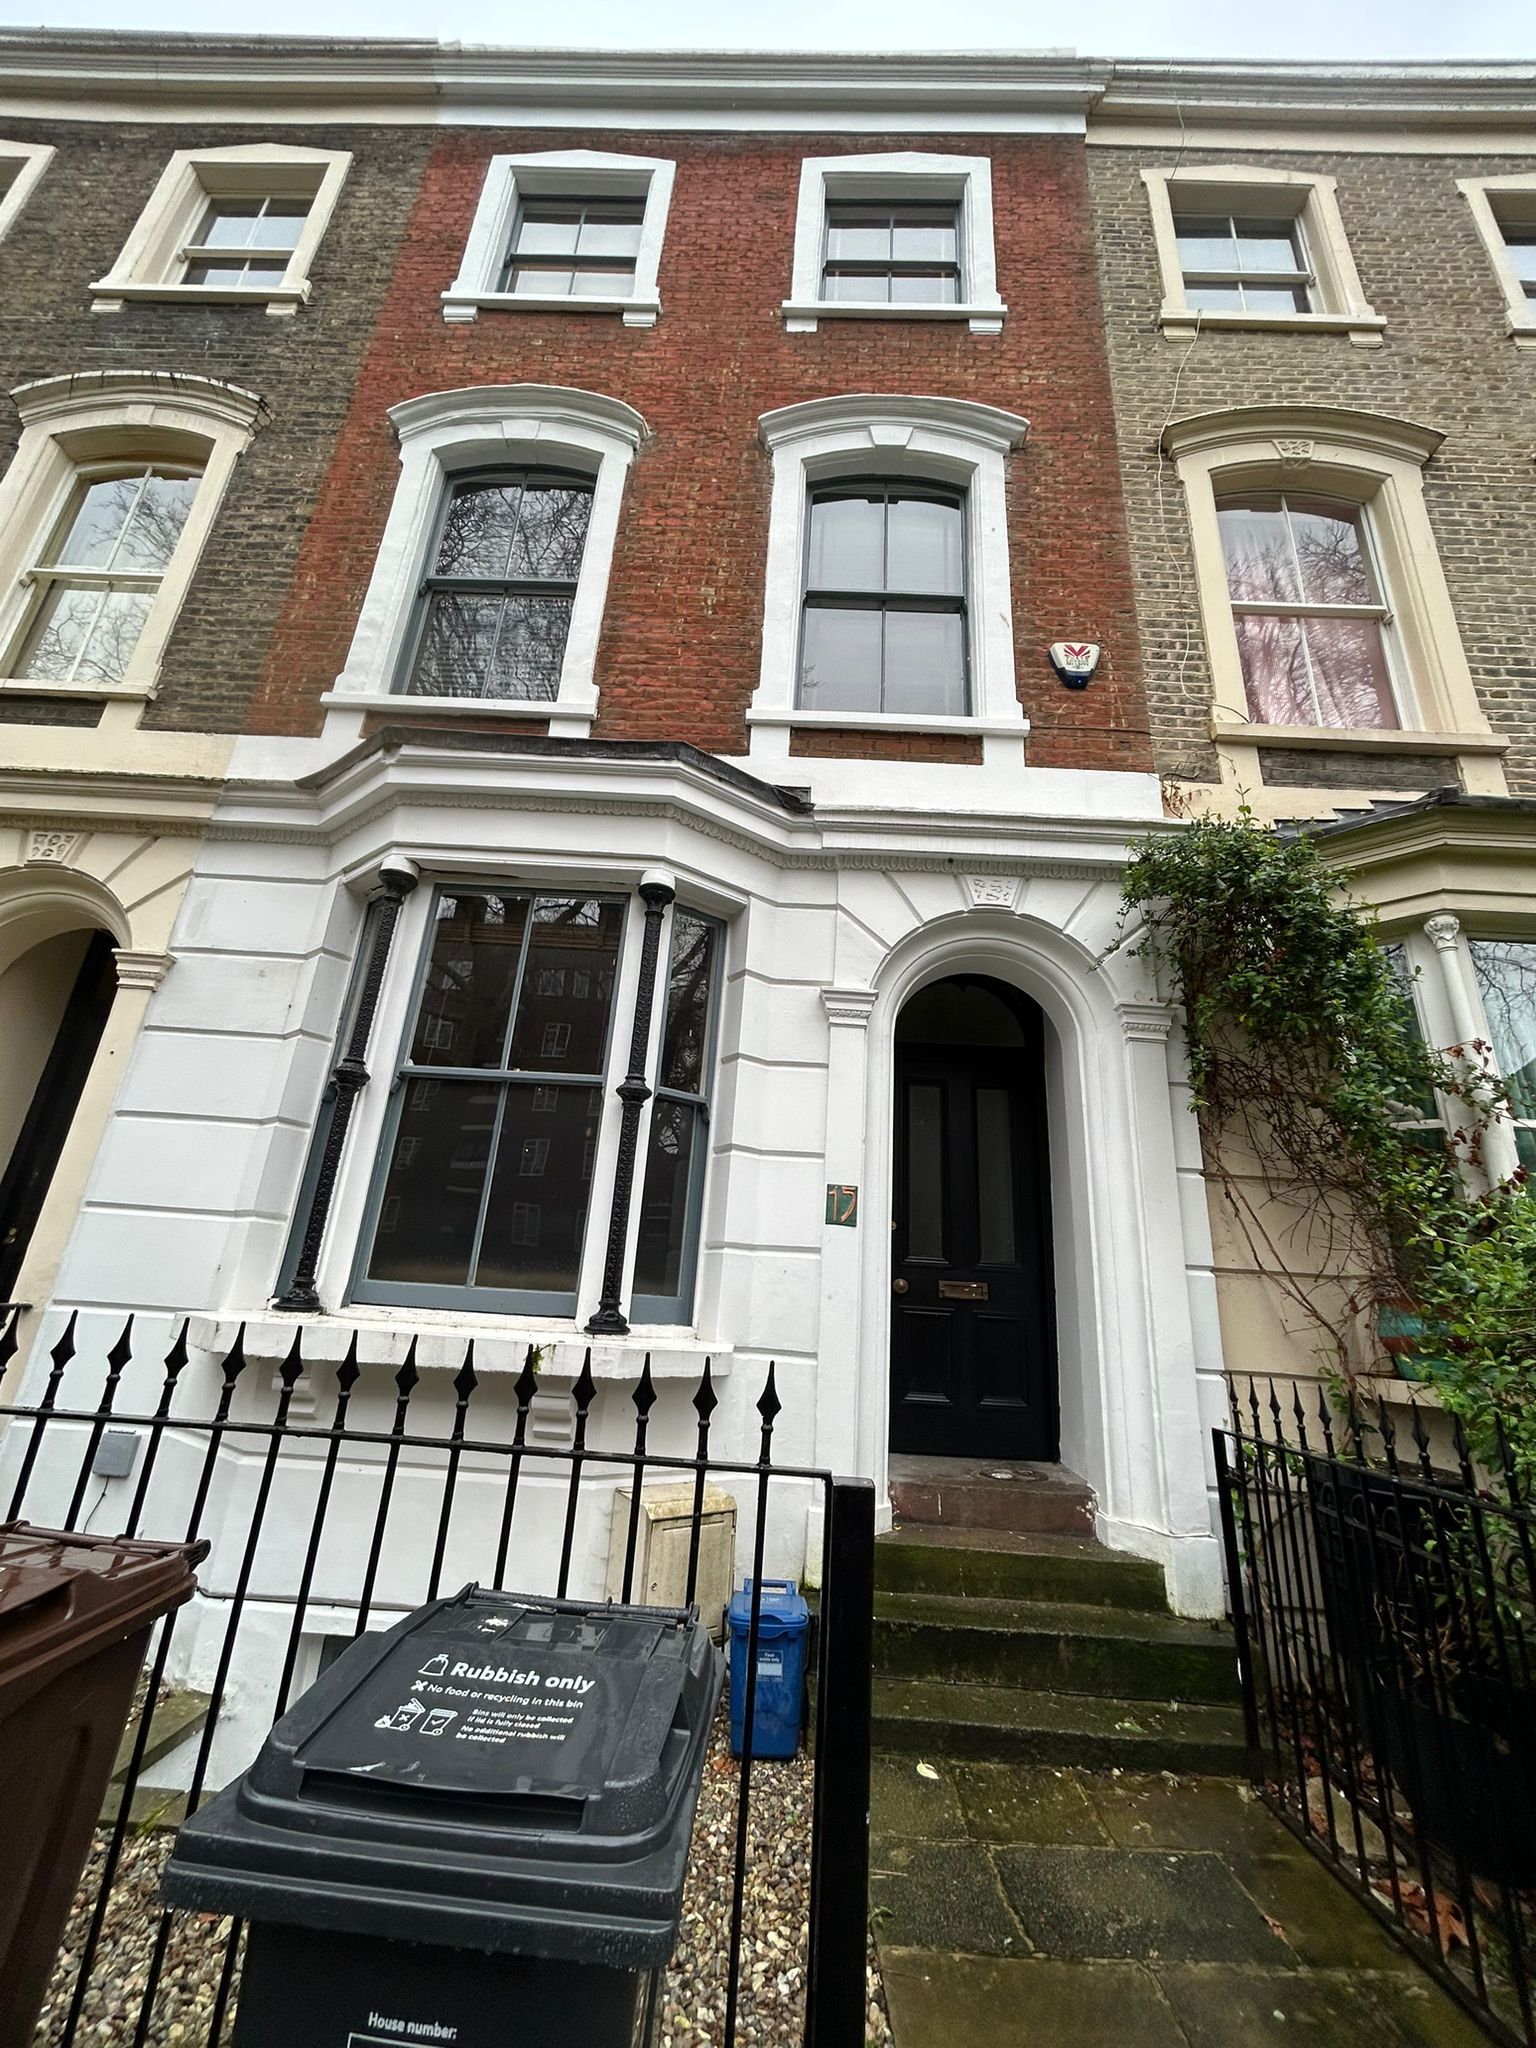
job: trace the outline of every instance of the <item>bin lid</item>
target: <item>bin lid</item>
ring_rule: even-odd
[[[183,1543],[77,1534],[15,1521],[0,1525],[0,1703],[8,1710],[56,1674],[131,1636],[189,1598],[195,1587],[194,1568],[209,1553],[207,1542]]]
[[[766,1580],[762,1581],[759,1603],[759,1640],[800,1633],[809,1626],[809,1608],[793,1580]],[[750,1630],[753,1581],[749,1578],[732,1596],[728,1609],[728,1622],[734,1634],[747,1635]]]
[[[251,1770],[183,1824],[164,1881],[168,1903],[338,1931],[643,1968],[665,1960],[675,1944],[687,1850],[707,1739],[721,1685],[721,1663],[696,1611],[568,1602],[470,1587],[353,1644],[272,1730]]]

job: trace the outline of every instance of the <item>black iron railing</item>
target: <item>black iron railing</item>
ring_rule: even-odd
[[[874,1502],[871,1484],[773,1459],[780,1402],[771,1365],[756,1404],[757,1458],[732,1462],[711,1454],[718,1387],[707,1361],[690,1405],[669,1403],[669,1435],[688,1439],[676,1456],[651,1449],[658,1395],[648,1359],[633,1388],[599,1387],[587,1364],[565,1398],[542,1392],[532,1350],[516,1380],[477,1373],[471,1341],[453,1378],[424,1396],[415,1337],[397,1370],[359,1364],[356,1338],[342,1361],[310,1364],[301,1327],[280,1365],[248,1359],[242,1336],[221,1360],[195,1359],[184,1322],[163,1359],[146,1360],[131,1318],[103,1359],[78,1356],[74,1319],[50,1353],[37,1399],[0,1409],[0,1515],[72,1528],[92,1523],[103,1498],[108,1432],[135,1440],[112,1519],[125,1534],[211,1541],[197,1599],[158,1628],[121,1771],[60,1958],[41,2039],[54,2048],[110,2037],[123,2048],[173,2042],[219,2048],[237,2002],[241,1924],[163,1910],[155,1897],[158,1866],[134,1815],[168,1679],[206,1693],[206,1711],[168,1797],[187,1813],[240,1768],[313,1672],[316,1616],[349,1639],[468,1579],[529,1593],[597,1595],[594,1535],[629,1486],[620,1593],[633,1592],[645,1479],[691,1484],[686,1599],[697,1596],[709,1482],[733,1492],[749,1539],[737,1551],[760,1588],[777,1492],[794,1516],[820,1501],[823,1575],[815,1653],[815,1741],[810,1819],[798,1860],[806,1878],[803,1952],[769,1975],[745,1967],[756,1937],[751,1859],[784,1848],[771,1774],[790,1767],[712,1755],[715,1776],[729,1772],[727,1871],[693,1918],[690,2009],[694,2040],[801,2039],[807,2048],[838,2048],[864,2039]],[[754,1719],[759,1615],[754,1597],[745,1665],[745,1725]],[[418,1426],[423,1401],[436,1402],[438,1427]],[[188,1632],[197,1640],[188,1681]]]
[[[1214,1436],[1223,1525],[1255,1780],[1272,1808],[1419,1956],[1498,2041],[1536,2045],[1536,1523],[1510,1459],[1493,1489],[1452,1418],[1409,1395],[1401,1424],[1388,1403],[1335,1402],[1316,1381],[1249,1379],[1234,1390],[1231,1428]]]

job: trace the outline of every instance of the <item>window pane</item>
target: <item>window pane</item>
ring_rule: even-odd
[[[505,612],[492,666],[482,694],[492,698],[551,702],[557,697],[571,611],[571,600],[566,597],[540,598],[519,595],[506,600]]]
[[[481,1287],[571,1292],[575,1289],[589,1201],[602,1091],[586,1085],[533,1087],[508,1086],[475,1284]]]
[[[1402,943],[1391,943],[1381,947],[1400,1005],[1401,1024],[1405,1036],[1416,1045],[1422,1046],[1426,1043],[1415,990],[1416,977]],[[1440,1112],[1432,1087],[1426,1086],[1413,1100],[1401,1105],[1407,1119],[1416,1118],[1428,1123],[1439,1124]]]
[[[890,279],[890,298],[892,303],[915,304],[958,304],[957,281],[953,273],[936,271],[929,273],[904,272]]]
[[[878,592],[884,588],[885,506],[883,494],[877,497],[839,496],[816,497],[811,504],[808,586],[811,590]]]
[[[1231,271],[1237,268],[1236,249],[1229,220],[1220,217],[1176,216],[1175,229],[1181,266],[1186,272]]]
[[[576,252],[583,256],[617,256],[633,258],[638,250],[640,235],[640,210],[611,206],[589,208],[581,227]]]
[[[689,1208],[688,1200],[695,1147],[701,1137],[701,1113],[695,1106],[661,1098],[654,1105],[644,1173],[633,1287],[636,1294],[672,1297],[679,1292]]]
[[[499,578],[505,576],[516,536],[523,493],[521,483],[513,482],[457,486],[449,501],[436,563],[437,573],[450,576]]]
[[[1536,941],[1498,941],[1473,939],[1469,943],[1498,1068],[1508,1086],[1517,1118],[1536,1119]]]
[[[574,296],[605,296],[626,295],[631,292],[634,284],[633,270],[617,269],[584,269],[573,273],[572,292]]]
[[[393,1156],[385,1184],[369,1270],[371,1279],[457,1287],[466,1284],[500,1090],[479,1082],[412,1079],[406,1082]]]
[[[574,275],[572,270],[515,265],[505,288],[515,295],[548,295],[567,296],[572,294]]]
[[[895,215],[892,239],[892,254],[896,261],[953,264],[957,261],[957,225],[954,208],[946,207],[929,209],[907,208],[898,210]]]
[[[1304,267],[1297,243],[1294,222],[1239,222],[1237,226],[1238,245],[1237,252],[1239,265],[1245,273],[1260,271],[1297,271]]]
[[[857,207],[833,205],[827,208],[827,261],[884,262],[890,259],[892,245],[892,231],[890,212],[873,213]]]
[[[963,715],[966,711],[965,641],[963,616],[955,612],[933,613],[891,609],[885,615],[885,688],[882,708],[889,713]]]
[[[1362,545],[1358,513],[1352,510],[1309,500],[1286,500],[1302,577],[1302,593],[1307,602],[1317,604],[1370,605],[1379,601]]]
[[[620,903],[540,896],[536,901],[509,1063],[515,1069],[532,1072],[598,1074],[602,1072],[624,906]]]
[[[124,528],[110,566],[115,569],[140,573],[162,573],[169,562],[194,501],[200,480],[196,477],[175,478],[152,474],[148,477]]]
[[[500,597],[484,598],[462,594],[438,592],[431,597],[422,640],[409,684],[410,694],[474,697],[486,694],[486,681],[506,600]]]
[[[1300,624],[1294,617],[1244,613],[1234,618],[1250,716],[1259,724],[1312,725],[1318,722],[1312,696]]]
[[[310,200],[299,198],[272,198],[268,203],[265,211],[252,225],[250,242],[253,247],[291,251],[296,245],[310,209]]]
[[[580,228],[580,209],[567,204],[552,202],[541,203],[530,201],[523,206],[515,246],[519,253],[542,254],[574,254]]]
[[[911,1084],[908,1091],[908,1141],[907,1258],[943,1258],[943,1106],[941,1085],[927,1082]]]
[[[1396,728],[1400,723],[1393,699],[1379,625],[1375,620],[1310,618],[1304,622],[1318,700],[1318,723],[1348,727]]]
[[[927,498],[893,496],[888,511],[886,588],[902,594],[964,595],[963,513],[960,505]]]
[[[185,283],[224,290],[244,290],[254,282],[267,282],[267,278],[263,276],[253,279],[251,272],[244,263],[223,264],[197,260],[188,265]]]
[[[1506,245],[1510,262],[1518,279],[1527,283],[1536,282],[1536,231],[1506,231]]]
[[[1295,602],[1302,599],[1289,534],[1278,498],[1265,497],[1222,504],[1217,511],[1226,563],[1229,593],[1234,600],[1253,602]]]
[[[1190,307],[1199,310],[1216,310],[1243,311],[1245,303],[1243,291],[1240,287],[1203,284],[1188,284],[1186,288],[1186,300]]]
[[[685,911],[675,909],[659,1077],[661,1086],[696,1094],[704,1093],[711,989],[720,934],[718,925]]]
[[[587,486],[531,479],[524,488],[508,571],[514,578],[575,580],[579,573],[591,507],[591,491]]]
[[[800,701],[804,707],[825,710],[878,711],[881,707],[881,613],[877,610],[809,606],[805,607]]]
[[[92,482],[85,487],[56,558],[61,564],[106,568],[144,485],[145,475],[141,472],[128,476]]]
[[[414,1064],[467,1067],[501,1067],[527,909],[527,898],[455,893],[437,899],[431,954],[409,1057]]]
[[[888,273],[844,273],[828,270],[824,280],[824,296],[829,302],[842,303],[884,304],[890,302],[892,281]]]
[[[1245,282],[1241,294],[1244,310],[1262,314],[1287,314],[1310,311],[1309,294],[1303,286],[1260,286]]]
[[[193,245],[214,248],[247,246],[262,207],[261,197],[219,197],[212,202],[200,226],[192,238]]]
[[[116,682],[123,680],[150,610],[151,593],[111,590],[103,595],[91,630],[75,669],[75,681]]]
[[[1017,1257],[1014,1205],[1014,1155],[1011,1094],[1007,1089],[979,1087],[976,1092],[976,1125],[980,1258],[983,1263],[1014,1263]]]
[[[20,675],[40,680],[65,681],[72,676],[74,665],[86,643],[104,594],[97,590],[79,590],[55,584],[45,598],[27,650],[18,664]]]

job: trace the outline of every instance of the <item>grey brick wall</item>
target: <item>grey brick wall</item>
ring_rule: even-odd
[[[145,712],[146,727],[204,731],[238,731],[292,573],[296,555],[388,283],[433,136],[431,128],[340,129],[163,124],[30,123],[5,120],[7,139],[52,142],[58,151],[0,250],[0,469],[14,453],[19,422],[8,391],[30,378],[112,367],[158,368],[223,378],[261,393],[269,415],[237,469],[167,648],[158,696]],[[88,285],[109,270],[173,150],[256,141],[349,149],[355,158],[311,270],[312,298],[291,318],[270,317],[263,306],[128,304],[116,314],[92,314]]]
[[[1088,153],[1119,446],[1129,520],[1150,715],[1159,768],[1209,781],[1216,770],[1207,735],[1211,684],[1196,604],[1182,489],[1156,445],[1167,419],[1227,405],[1302,402],[1354,405],[1423,422],[1448,436],[1424,474],[1428,507],[1476,687],[1490,723],[1514,742],[1506,763],[1512,792],[1536,792],[1536,354],[1517,349],[1505,331],[1504,301],[1456,178],[1531,171],[1532,158],[1184,150],[1183,163],[1248,163],[1331,174],[1366,298],[1389,325],[1380,350],[1356,348],[1346,336],[1204,332],[1192,343],[1166,340],[1156,324],[1162,291],[1141,167],[1171,165],[1174,150],[1092,147]]]

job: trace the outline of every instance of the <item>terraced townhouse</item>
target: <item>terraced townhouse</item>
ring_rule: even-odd
[[[1003,1470],[1112,1549],[1155,1564],[1179,1613],[1221,1612],[1205,1442],[1225,1406],[1223,1359],[1290,1344],[1211,1228],[1174,1007],[1119,922],[1127,849],[1203,804],[1316,823],[1415,960],[1433,1037],[1482,1017],[1517,1074],[1536,1028],[1499,976],[1529,960],[1531,365],[1536,107],[1526,71],[1145,67],[1054,56],[889,58],[550,54],[417,45],[13,34],[1,39],[11,463],[1,483],[4,1013],[24,1055],[6,1073],[14,1385],[41,1388],[59,1342],[104,1353],[133,1312],[140,1399],[187,1316],[191,1380],[209,1385],[236,1339],[270,1385],[298,1330],[315,1360],[358,1360],[357,1412],[385,1427],[410,1339],[417,1410],[447,1419],[471,1337],[483,1427],[509,1432],[529,1346],[540,1359],[529,1440],[568,1438],[571,1389],[590,1354],[590,1442],[621,1449],[644,1361],[658,1390],[652,1445],[687,1451],[706,1357],[723,1452],[751,1455],[764,1368],[775,1362],[784,1459],[861,1474],[917,1514],[949,1471]],[[590,1473],[574,1541],[582,1590],[602,1590],[614,1478]],[[811,1491],[769,1531],[774,1569],[816,1576]]]

